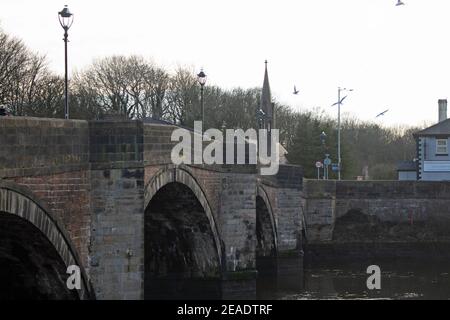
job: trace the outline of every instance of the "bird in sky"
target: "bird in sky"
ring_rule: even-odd
[[[332,106],[338,105],[339,104],[343,104],[344,99],[348,96],[343,96],[345,97],[341,98],[341,100],[331,105]]]
[[[375,118],[377,118],[386,114],[389,110],[389,109],[386,110],[378,114]]]
[[[405,4],[400,0],[398,0],[397,4],[396,5],[396,6],[400,6]]]
[[[299,93],[299,90],[297,90],[295,85],[294,84],[294,89],[293,94],[296,95]]]

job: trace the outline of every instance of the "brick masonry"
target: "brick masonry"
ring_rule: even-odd
[[[46,206],[49,215],[58,220],[62,232],[67,235],[67,242],[76,252],[98,299],[142,299],[144,295],[144,218],[145,206],[149,201],[145,196],[151,181],[162,172],[174,169],[169,154],[175,142],[170,141],[171,132],[177,127],[173,126],[124,120],[88,121],[11,117],[1,117],[0,125],[0,181],[6,180],[25,189]],[[301,209],[302,173],[299,167],[282,165],[277,175],[270,177],[258,177],[257,167],[253,165],[183,165],[178,167],[177,182],[187,185],[194,193],[204,208],[213,232],[222,261],[224,288],[230,288],[224,297],[239,296],[238,288],[241,281],[254,282],[255,274],[256,218],[256,198],[259,186],[266,190],[266,201],[272,212],[279,251],[289,251],[298,247],[297,237],[303,226]]]
[[[25,118],[18,117],[2,117],[0,121],[0,178],[16,182],[18,185],[25,186],[52,211],[52,215],[61,221],[80,257],[82,263],[88,271],[88,254],[91,216],[89,211],[90,205],[89,139],[88,122],[75,120],[68,121],[57,119]]]
[[[25,118],[24,117],[2,117],[0,120],[0,177],[39,176],[44,176],[62,172],[75,171],[83,169],[88,169],[89,157],[89,139],[88,122],[74,120],[68,121],[57,119]]]
[[[37,197],[46,203],[54,215],[62,222],[81,258],[83,264],[89,273],[89,264],[88,264],[91,216],[90,211],[90,186],[89,171],[84,170],[56,174],[47,176],[20,177],[12,178],[17,184],[27,186],[33,193]]]
[[[33,239],[31,235],[37,230],[41,231],[41,236],[49,241],[41,242],[40,249],[48,252],[48,242],[55,249],[63,264],[67,265],[80,265],[82,269],[82,275],[81,290],[77,292],[80,298],[92,298],[91,287],[87,276],[82,267],[82,262],[79,256],[77,248],[73,246],[70,236],[64,229],[64,224],[59,216],[54,215],[52,211],[47,207],[45,202],[36,197],[28,188],[19,185],[10,181],[0,180],[0,218],[2,219],[3,227],[7,227],[7,232],[12,232],[16,228],[17,232],[14,236],[26,230],[24,236],[24,247],[31,246],[40,241],[39,238]],[[43,264],[52,264],[52,269],[61,262],[50,254],[49,259]],[[43,271],[42,275],[45,277],[47,267],[38,264],[33,266],[35,273]],[[11,217],[19,217],[20,223],[14,226],[8,223],[15,220]],[[51,292],[51,286],[45,290]],[[30,228],[33,224],[36,229]],[[29,250],[34,249],[29,247]],[[49,283],[45,281],[46,285]]]

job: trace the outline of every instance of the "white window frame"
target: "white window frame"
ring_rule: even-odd
[[[448,153],[448,139],[436,139],[436,155],[447,155]],[[441,143],[443,144],[440,144]]]

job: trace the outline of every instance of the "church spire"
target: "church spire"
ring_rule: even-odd
[[[261,108],[267,117],[271,117],[272,116],[271,103],[272,105],[270,87],[268,75],[267,64],[267,60],[265,60],[265,70],[263,86],[261,96]]]
[[[267,66],[267,60],[265,60],[265,70],[263,86],[261,95],[260,108],[263,112],[265,117],[265,123],[264,127],[269,130],[273,128],[274,126],[274,111],[273,113],[274,106],[272,102],[270,87]]]

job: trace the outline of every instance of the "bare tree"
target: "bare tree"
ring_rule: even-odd
[[[30,97],[26,115],[40,117],[64,117],[64,108],[63,110],[64,98],[64,78],[48,73],[46,73],[42,76],[41,76],[34,86],[33,93]]]
[[[195,110],[199,108],[199,90],[194,71],[186,68],[179,67],[171,78],[170,81],[166,99],[168,111],[167,114],[167,118],[173,122],[184,125],[192,126],[194,119],[200,119],[200,110]]]
[[[170,78],[168,74],[164,69],[157,67],[151,67],[146,74],[147,77],[145,79],[147,88],[146,93],[146,98],[150,105],[151,109],[151,114],[153,118],[160,119],[167,115],[169,111],[168,108],[167,103],[165,103],[166,93],[168,89],[169,85]]]
[[[10,112],[14,115],[30,115],[41,114],[44,116],[50,116],[53,112],[52,110],[49,115],[46,111],[48,107],[54,108],[54,105],[50,106],[41,106],[42,110],[37,111],[37,101],[42,100],[43,96],[45,84],[50,85],[55,82],[49,79],[55,80],[46,67],[46,57],[35,54],[28,50],[21,40],[11,37],[0,30],[0,104],[5,105]]]
[[[125,115],[129,118],[142,118],[151,116],[159,118],[165,114],[164,101],[166,91],[168,86],[169,76],[162,68],[155,67],[153,64],[138,56],[112,56],[95,61],[85,72],[74,74],[73,83],[74,94],[79,96],[79,99],[98,109],[97,115],[105,112],[116,113]]]

